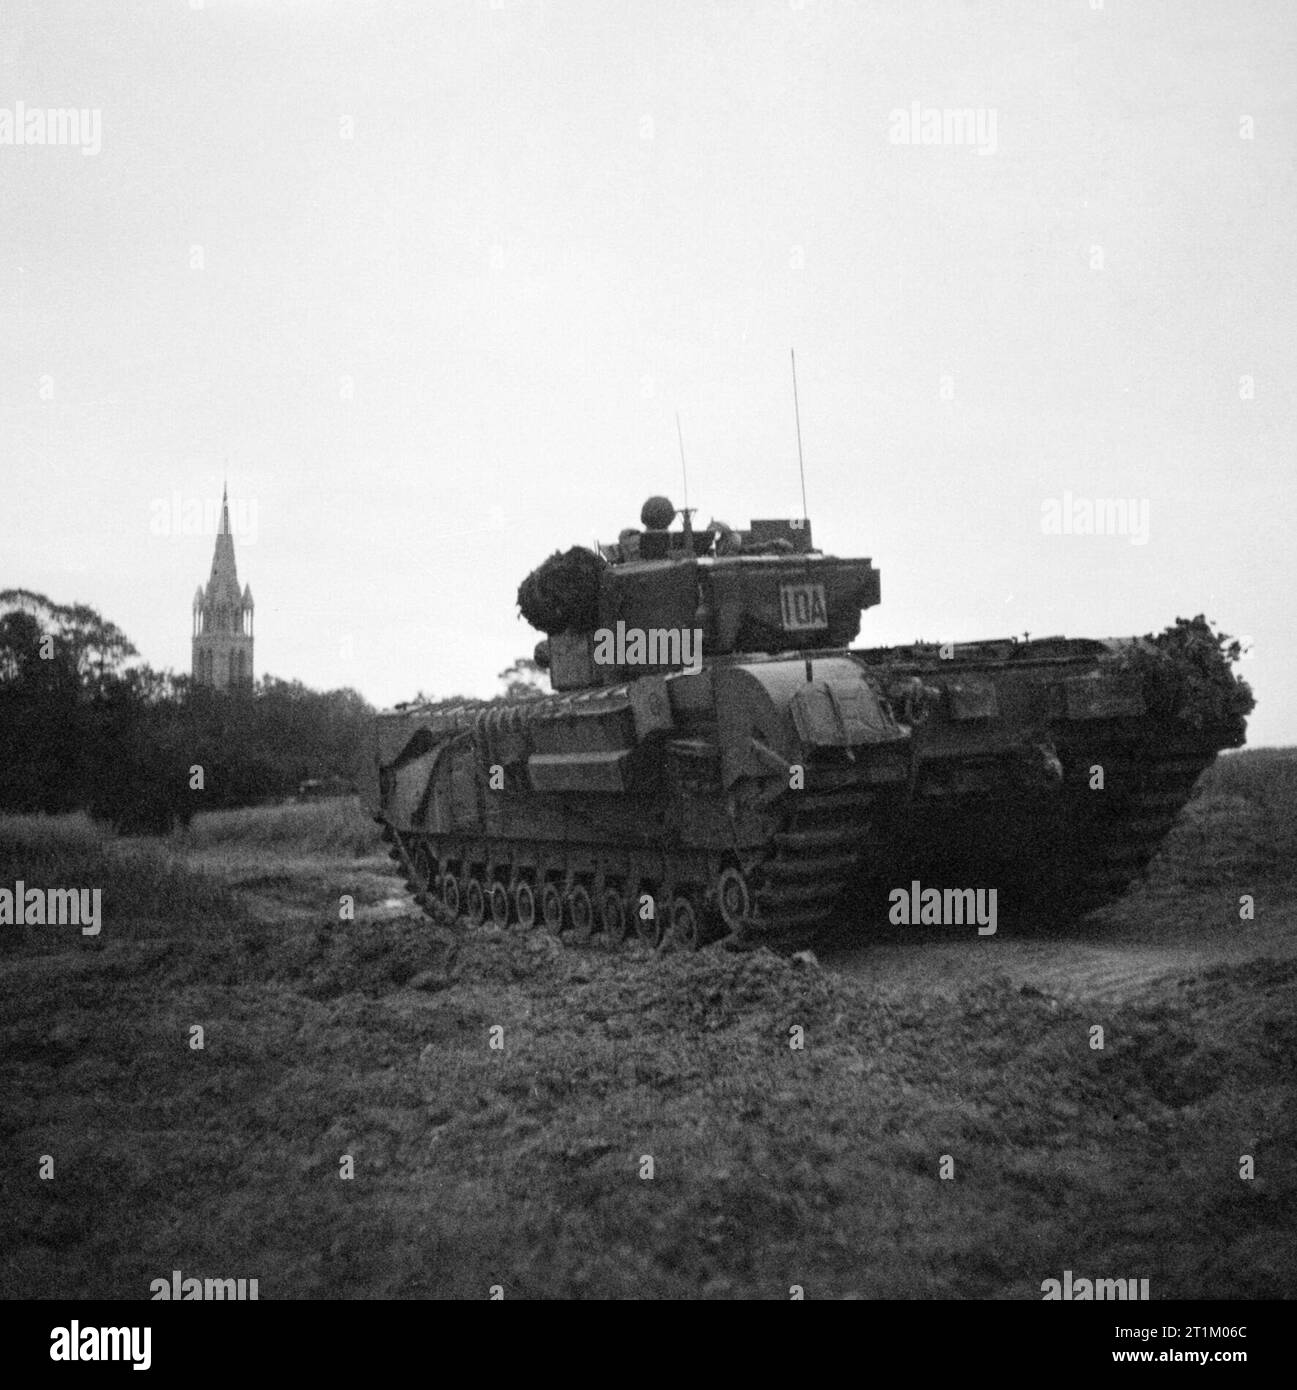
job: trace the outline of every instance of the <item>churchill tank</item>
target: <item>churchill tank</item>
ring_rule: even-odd
[[[415,901],[440,923],[545,930],[573,942],[616,946],[632,937],[659,948],[694,950],[709,943],[797,951],[834,932],[869,934],[903,897],[971,904],[970,893],[995,889],[1001,913],[1022,909],[1051,922],[1093,910],[1121,895],[1143,871],[1217,752],[1242,745],[1253,695],[1233,669],[1240,648],[1198,615],[1146,636],[1099,639],[1019,637],[884,647],[857,646],[864,615],[881,601],[881,575],[870,559],[840,559],[817,550],[806,517],[693,526],[692,515],[655,496],[615,542],[557,552],[521,582],[519,611],[544,636],[535,650],[553,693],[450,705],[405,704],[376,717],[365,794]]]

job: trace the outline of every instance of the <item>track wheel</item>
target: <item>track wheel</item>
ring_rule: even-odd
[[[452,918],[457,918],[460,911],[460,895],[458,878],[453,874],[448,872],[441,877],[441,898],[443,906]]]
[[[752,903],[746,880],[738,869],[731,866],[723,870],[717,881],[717,902],[722,919],[731,933],[740,933],[751,921]]]
[[[465,899],[466,914],[472,926],[480,926],[484,922],[486,914],[486,894],[481,880],[476,874],[469,878]]]
[[[672,944],[678,949],[691,952],[697,950],[702,943],[703,936],[700,916],[691,897],[681,894],[673,899],[670,908],[670,934]]]
[[[537,908],[535,894],[531,884],[525,880],[518,882],[513,892],[515,914],[519,925],[526,930],[533,928],[536,922]]]
[[[605,890],[600,903],[600,922],[605,939],[610,946],[620,945],[625,939],[629,924],[629,917],[625,900],[621,892],[614,888],[610,887]]]
[[[488,897],[490,914],[494,925],[500,928],[506,927],[509,921],[510,909],[509,895],[504,885],[495,881],[491,886]]]
[[[650,893],[642,884],[640,890],[633,899],[633,909],[637,934],[645,943],[655,947],[660,945],[669,926],[666,916],[668,910],[663,902],[659,900],[658,895]],[[641,899],[646,896],[651,899],[651,915],[646,916],[641,907]]]
[[[567,896],[567,908],[575,942],[589,942],[594,930],[594,908],[590,893],[584,885],[578,883],[571,888]]]
[[[563,926],[564,912],[563,896],[557,884],[548,881],[542,889],[541,902],[541,915],[546,930],[552,934],[557,935],[561,932]]]

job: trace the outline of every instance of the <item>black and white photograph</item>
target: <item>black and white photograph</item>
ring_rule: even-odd
[[[1002,1332],[1076,1365],[1260,1363],[1279,1346],[1256,1319],[1297,1288],[1297,10],[1285,0],[898,0],[0,0],[0,1292],[34,1366],[111,1361],[175,1378],[237,1361],[251,1310],[168,1311],[171,1302],[257,1302],[264,1336],[294,1325],[328,1368],[328,1337],[409,1337],[427,1301],[864,1301],[868,1355],[953,1356],[992,1303]]]

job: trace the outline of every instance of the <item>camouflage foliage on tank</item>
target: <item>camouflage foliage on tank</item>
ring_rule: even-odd
[[[557,552],[524,579],[518,590],[517,602],[522,615],[532,626],[545,633],[592,630],[597,625],[601,577],[607,566],[601,557],[584,547],[574,546],[565,552]]]
[[[1215,631],[1202,613],[1191,619],[1180,618],[1157,635],[1149,634],[1123,654],[1122,666],[1140,677],[1149,712],[1168,720],[1180,721],[1199,731],[1219,731],[1226,747],[1240,747],[1245,738],[1246,718],[1256,704],[1250,685],[1232,669],[1242,656],[1240,641]]]

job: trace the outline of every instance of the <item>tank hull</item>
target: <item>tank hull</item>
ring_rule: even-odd
[[[1143,871],[1217,751],[1242,742],[1242,726],[1219,671],[1205,684],[1144,639],[1005,641],[966,644],[784,653],[711,660],[698,671],[657,673],[616,685],[519,701],[393,710],[377,719],[368,796],[412,891],[431,916],[548,927],[579,939],[639,937],[691,949],[713,940],[794,950],[812,944],[831,928],[858,930],[886,920],[893,895],[912,886],[997,890],[1000,914],[1045,905],[1066,916],[1111,902]]]

